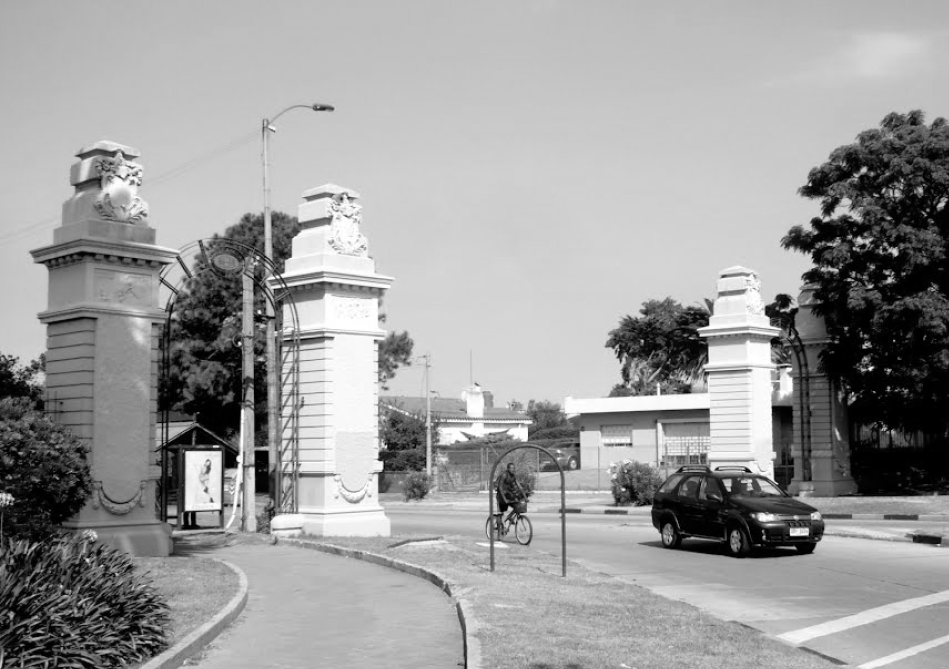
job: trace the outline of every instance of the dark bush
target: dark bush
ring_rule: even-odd
[[[651,505],[654,499],[654,495],[662,483],[662,477],[657,469],[649,464],[626,460],[619,463],[612,463],[609,468],[612,475],[611,487],[616,505],[625,505],[634,504],[638,506]]]
[[[5,398],[0,401],[0,492],[10,493],[14,499],[13,504],[5,509],[4,533],[12,536],[40,538],[54,532],[57,526],[78,512],[92,492],[92,479],[85,445],[66,428],[51,421],[44,414],[32,410],[28,400]]]
[[[385,462],[389,465],[388,471],[424,471],[426,463],[426,455],[424,447],[423,449],[408,449],[400,451],[396,451],[392,457]]]
[[[405,501],[417,500],[421,500],[425,498],[430,490],[431,486],[430,477],[424,472],[413,472],[406,477],[402,489]]]
[[[5,615],[0,629],[0,647],[4,650],[6,667],[69,667],[78,669],[120,667],[152,657],[167,645],[168,607],[146,577],[136,573],[131,559],[126,553],[95,543],[94,534],[88,532],[78,535],[57,535],[40,541],[5,539],[0,546],[0,609]]]

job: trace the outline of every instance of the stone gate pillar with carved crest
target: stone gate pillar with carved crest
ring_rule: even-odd
[[[708,342],[708,362],[706,366],[710,407],[710,445],[707,458],[710,466],[733,465],[747,466],[752,471],[774,478],[772,424],[772,382],[771,339],[779,335],[780,330],[770,325],[760,293],[760,282],[754,270],[736,266],[720,271],[717,287],[717,295],[709,325],[698,331]]]
[[[355,536],[389,536],[390,523],[378,501],[378,475],[383,465],[378,459],[378,345],[386,333],[378,325],[378,303],[393,279],[376,273],[374,260],[368,255],[367,241],[360,231],[361,218],[357,192],[329,184],[305,192],[297,215],[302,229],[294,239],[282,279],[292,292],[300,327],[299,390],[300,395],[297,496],[299,513],[277,515],[270,525],[276,535]],[[292,333],[284,332],[284,342],[290,343]],[[293,322],[285,313],[284,324]]]
[[[139,556],[167,556],[171,550],[170,526],[156,519],[155,486],[161,470],[154,462],[159,330],[165,315],[159,307],[159,275],[162,268],[176,259],[176,250],[155,246],[156,230],[148,225],[148,208],[137,192],[142,182],[142,167],[133,161],[139,154],[134,149],[104,140],[79,150],[69,178],[76,191],[63,205],[61,226],[54,230],[53,244],[31,251],[35,261],[48,267],[48,308],[38,316],[47,327],[46,405],[57,421],[71,428],[89,447],[94,486],[92,498],[76,516],[63,524],[67,529],[96,531],[99,540]]]

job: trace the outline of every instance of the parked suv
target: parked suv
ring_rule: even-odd
[[[812,553],[823,536],[824,522],[819,511],[787,494],[773,481],[744,467],[720,466],[713,470],[705,466],[684,466],[669,476],[656,493],[652,508],[652,523],[660,532],[663,546],[671,549],[679,546],[683,538],[691,537],[724,541],[733,557],[746,556],[754,547],[771,546],[793,546],[802,554]]]

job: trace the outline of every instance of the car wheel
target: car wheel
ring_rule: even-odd
[[[671,518],[667,518],[662,521],[660,528],[662,544],[665,548],[674,549],[678,547],[681,543],[682,538],[674,522]]]
[[[577,458],[573,457],[571,457],[568,461],[568,469],[571,470],[576,470],[579,468],[579,464]]]
[[[816,548],[816,543],[806,543],[804,544],[796,544],[795,547],[798,553],[805,555],[810,554],[814,552]]]
[[[750,552],[750,542],[744,530],[738,525],[734,525],[729,528],[727,536],[727,543],[730,554],[735,557],[746,557]]]

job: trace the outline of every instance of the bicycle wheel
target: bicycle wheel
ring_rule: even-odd
[[[498,532],[498,528],[497,521],[492,517],[488,517],[485,524],[485,532],[486,536],[490,541],[492,538],[492,532],[493,534],[494,541],[499,541],[500,539]]]
[[[515,525],[515,537],[519,544],[524,545],[530,544],[532,537],[532,525],[530,519],[523,515],[518,515]]]

